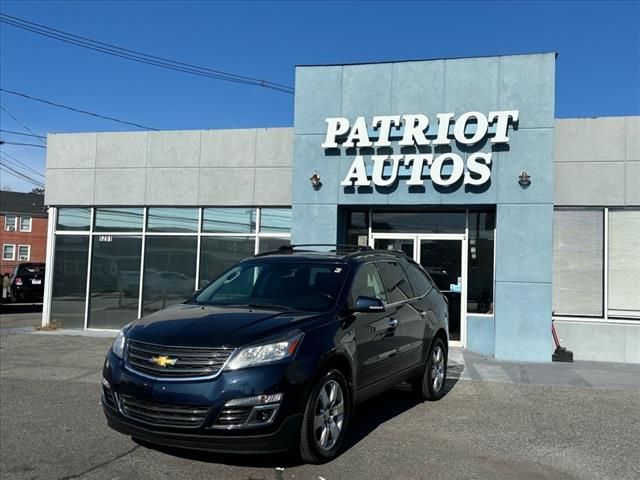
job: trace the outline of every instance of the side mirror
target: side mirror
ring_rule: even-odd
[[[375,297],[359,296],[356,301],[355,306],[352,311],[355,312],[385,312],[385,307],[381,299]]]

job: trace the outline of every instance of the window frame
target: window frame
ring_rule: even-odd
[[[16,252],[17,252],[16,248],[16,244],[3,244],[2,251],[3,249],[2,256],[2,260],[5,261],[15,261],[16,257]],[[5,256],[5,248],[7,247],[12,247],[12,256],[10,257]]]
[[[16,252],[16,256],[18,261],[30,261],[31,245],[25,244],[18,244]],[[26,259],[21,259],[20,256],[20,249],[24,247],[26,247],[27,251]]]
[[[18,215],[12,214],[6,214],[5,216],[5,220],[4,231],[12,232],[16,232],[18,228]],[[13,217],[13,224],[11,229],[11,225],[9,223],[9,218]]]
[[[32,231],[33,216],[20,216],[20,219],[18,225],[20,233],[21,232],[23,232],[28,233]],[[22,226],[22,221],[25,220],[29,220],[28,229],[23,229]]]

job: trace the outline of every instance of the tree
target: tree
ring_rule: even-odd
[[[44,188],[36,187],[32,189],[30,193],[38,194],[43,195],[45,192]]]

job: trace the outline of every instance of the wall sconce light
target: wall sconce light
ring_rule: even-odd
[[[313,188],[316,190],[320,189],[322,185],[321,181],[320,176],[316,170],[314,173],[309,179]]]
[[[523,170],[519,176],[518,179],[519,184],[524,188],[526,188],[530,186],[531,182],[531,177],[526,170]]]

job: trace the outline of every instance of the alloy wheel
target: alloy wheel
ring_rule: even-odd
[[[319,448],[324,451],[331,450],[336,444],[341,434],[344,422],[345,403],[344,402],[344,394],[339,383],[334,380],[329,380],[321,388],[317,399],[314,414],[314,437]]]

